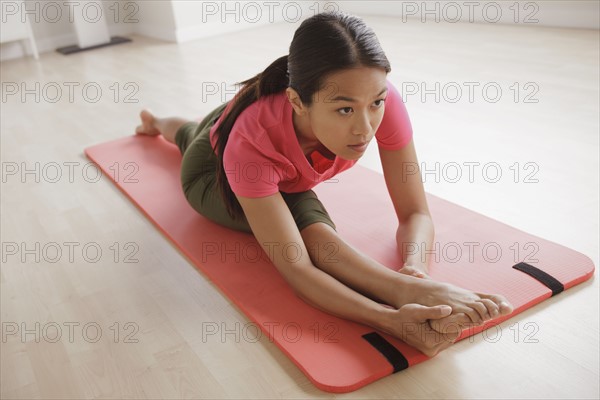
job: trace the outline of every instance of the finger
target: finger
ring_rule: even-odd
[[[458,314],[453,314],[448,317],[438,320],[430,319],[429,324],[434,330],[442,334],[447,335],[453,340],[465,329],[471,327],[472,323],[470,317],[463,313],[456,313]]]
[[[418,320],[422,322],[433,319],[439,319],[447,317],[452,314],[452,307],[445,305],[439,305],[431,307],[415,304],[414,317]]]

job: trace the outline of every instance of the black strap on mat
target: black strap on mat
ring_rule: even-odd
[[[390,363],[393,367],[393,373],[406,369],[409,365],[407,360],[399,350],[397,349],[389,342],[377,332],[370,332],[361,336],[368,342],[384,356]]]
[[[524,262],[520,262],[512,267],[529,275],[537,280],[549,288],[552,292],[552,296],[564,291],[564,285],[559,281],[547,273],[531,265]]]

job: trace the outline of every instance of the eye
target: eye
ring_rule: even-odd
[[[345,107],[337,110],[337,112],[341,114],[342,115],[349,115],[352,110],[352,108],[350,107]],[[343,111],[348,111],[347,113],[341,112]]]
[[[381,107],[384,103],[386,99],[379,99],[374,102],[379,104],[376,104],[376,108],[377,108]]]

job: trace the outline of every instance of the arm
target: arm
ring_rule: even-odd
[[[452,309],[446,306],[427,307],[409,303],[398,309],[386,307],[357,292],[315,266],[311,260],[305,244],[286,203],[279,193],[261,198],[249,198],[237,196],[255,237],[276,268],[290,285],[298,297],[317,308],[334,315],[368,325],[374,328],[398,337],[431,357],[451,345],[455,337],[435,335],[428,323],[429,319],[440,319],[449,315]],[[293,261],[285,257],[281,251],[270,251],[273,247],[280,250],[286,243],[293,243],[300,251],[299,259]]]
[[[380,147],[379,151],[386,184],[397,215],[399,225],[396,236],[399,251],[401,252],[404,264],[426,274],[430,259],[430,254],[424,253],[425,249],[432,250],[435,231],[428,207],[419,168],[413,139],[407,145],[397,150],[386,150]]]
[[[413,140],[401,149],[389,151],[379,148],[387,187],[391,197],[399,222],[396,238],[399,249],[402,253],[404,265],[400,272],[419,277],[427,277],[427,269],[431,256],[423,251],[434,249],[433,242],[435,233],[428,207],[419,169]],[[429,322],[439,331],[445,331],[445,326],[461,326],[465,327],[472,322],[478,324],[487,319],[501,315],[506,315],[512,312],[512,306],[502,296],[477,294],[480,298],[485,300],[485,308],[479,308],[476,314],[467,309],[458,310],[454,305],[452,317]],[[417,245],[412,249],[407,249],[407,243]],[[477,300],[474,304],[479,304],[482,300]]]

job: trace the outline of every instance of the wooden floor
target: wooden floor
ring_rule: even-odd
[[[106,177],[98,178],[82,152],[86,146],[133,134],[141,107],[149,107],[160,114],[200,118],[232,93],[207,94],[210,88],[233,83],[254,75],[286,52],[297,25],[282,23],[179,45],[132,35],[133,42],[68,56],[47,52],[36,62],[31,58],[2,62],[1,144],[2,174],[1,363],[1,398],[333,398],[599,398],[599,290],[597,277],[503,323],[500,331],[461,342],[433,359],[351,393],[337,396],[317,390],[294,364],[264,336],[259,342],[218,336],[202,337],[202,321],[216,321],[221,328],[239,332],[249,321],[174,248]],[[440,177],[431,172],[425,176],[425,190],[518,228],[582,252],[598,263],[599,231],[599,31],[484,24],[402,24],[392,18],[368,17],[393,66],[389,79],[404,91],[422,169],[432,171],[439,161]],[[381,172],[376,145],[359,162]],[[494,184],[494,169],[482,174],[484,164],[499,166],[503,177]],[[421,89],[433,89],[439,82],[441,99],[430,94],[421,100]],[[452,184],[455,172],[446,167],[464,166],[462,179]],[[480,162],[470,183],[467,162]],[[457,87],[463,90],[461,101],[454,102]],[[475,88],[471,103],[468,84]],[[498,87],[503,93],[493,102]],[[420,93],[408,95],[416,86]],[[115,169],[126,175],[123,165]]]

